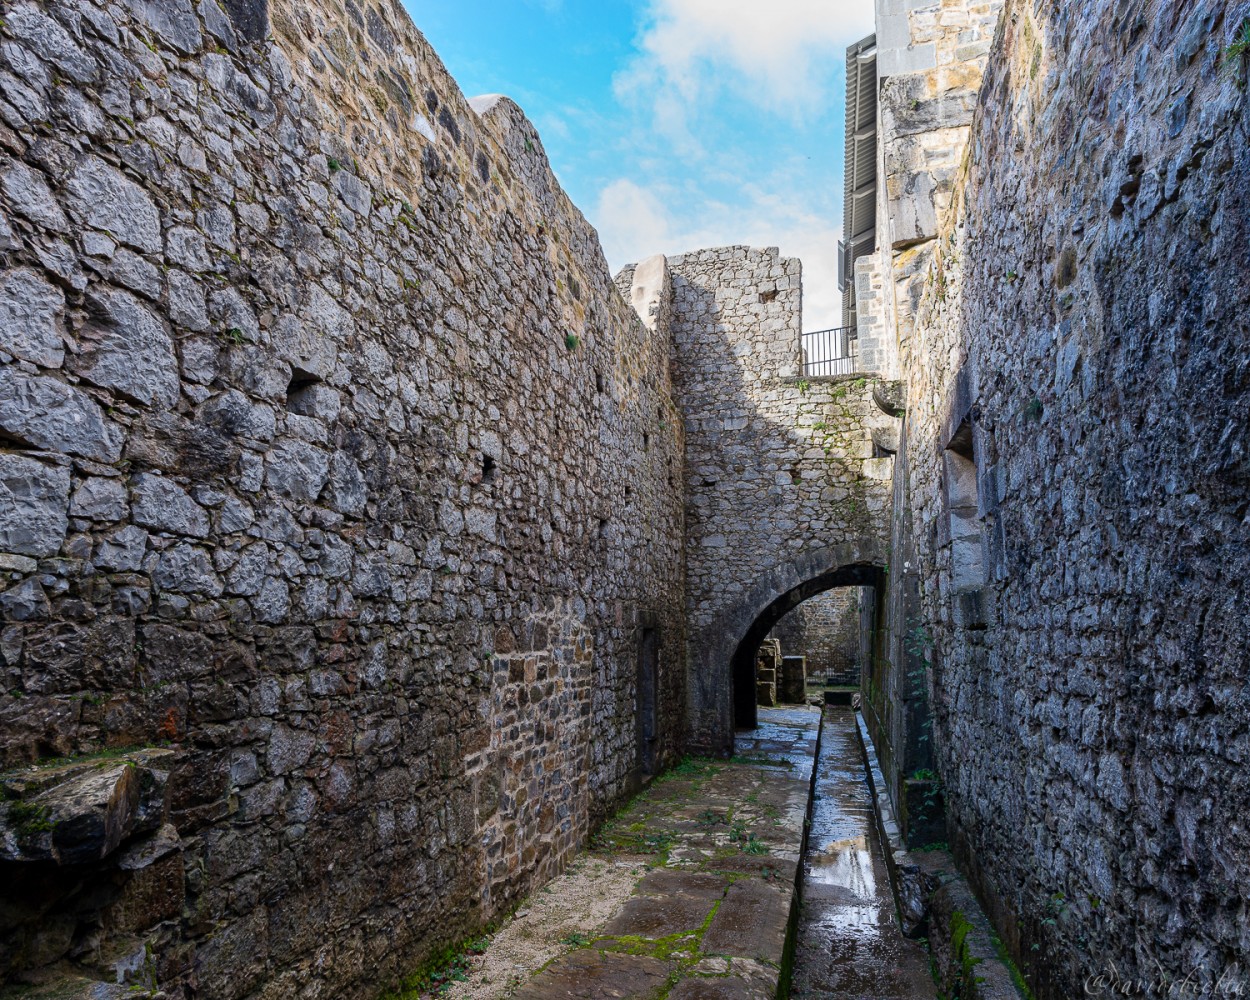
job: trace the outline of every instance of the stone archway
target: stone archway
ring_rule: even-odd
[[[884,542],[867,538],[843,543],[812,548],[791,559],[781,561],[762,574],[744,597],[721,614],[707,627],[691,637],[688,681],[691,698],[690,748],[700,752],[721,754],[733,752],[735,673],[739,673],[738,684],[746,683],[747,670],[753,671],[753,658],[759,643],[780,618],[804,600],[833,587],[875,585],[886,566]]]

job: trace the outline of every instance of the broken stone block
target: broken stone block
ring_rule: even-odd
[[[77,776],[32,798],[9,804],[4,815],[4,836],[0,848],[0,856],[7,860],[54,860],[60,863],[81,863],[98,860],[116,849],[133,828],[139,805],[139,783],[136,769],[126,761]]]
[[[160,828],[167,812],[168,770],[160,766],[173,751],[151,750],[114,760],[81,762],[52,768],[34,768],[5,776],[3,784],[5,795],[18,797],[0,806],[0,859],[11,861],[53,861],[59,864],[81,864],[99,860],[113,853],[131,835]]]

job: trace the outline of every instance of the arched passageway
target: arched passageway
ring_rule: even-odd
[[[733,652],[730,671],[733,694],[733,724],[735,729],[752,728],[757,724],[756,661],[761,643],[778,622],[801,603],[819,594],[837,587],[876,587],[883,573],[882,567],[867,562],[840,566],[803,582],[777,597],[762,610],[746,629]]]
[[[837,586],[874,586],[881,580],[885,565],[886,543],[868,536],[846,542],[819,546],[782,559],[757,575],[749,591],[704,627],[691,633],[688,681],[691,715],[691,735],[688,745],[699,753],[732,754],[735,724],[749,725],[748,719],[735,720],[735,695],[740,691],[744,709],[748,697],[754,702],[754,656],[763,638],[784,615],[807,598]]]

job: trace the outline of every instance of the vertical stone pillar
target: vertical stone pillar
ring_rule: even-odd
[[[800,704],[806,701],[806,656],[783,656],[781,660],[781,669],[778,695],[781,702],[792,704]]]
[[[771,707],[777,703],[777,686],[780,663],[780,644],[777,639],[763,641],[757,655],[757,704]]]

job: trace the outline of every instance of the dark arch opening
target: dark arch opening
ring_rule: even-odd
[[[843,566],[813,578],[791,589],[775,599],[756,617],[736,647],[731,662],[734,722],[734,729],[754,728],[758,722],[756,698],[756,660],[761,643],[777,623],[788,613],[804,601],[823,592],[839,587],[878,587],[881,581],[882,567],[866,563]]]

